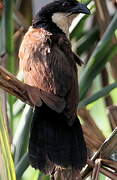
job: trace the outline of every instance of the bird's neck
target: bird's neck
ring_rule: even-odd
[[[67,14],[61,13],[55,13],[51,15],[43,14],[45,13],[40,13],[38,17],[38,18],[33,25],[33,27],[37,28],[41,28],[40,27],[45,29],[52,33],[53,33],[59,34],[57,33],[65,34],[68,38],[69,36],[69,28],[71,24],[74,17],[74,15],[68,16]]]
[[[51,19],[50,16],[45,15],[47,16],[42,16],[40,15],[38,19],[35,21],[34,22],[32,25],[33,28],[43,28],[48,31],[52,33],[53,34],[65,34],[63,30],[58,26],[57,26],[55,22],[52,21],[52,17]]]
[[[69,38],[69,29],[73,20],[76,15],[71,15],[63,13],[54,13],[52,16],[52,22],[56,24],[57,26],[58,27],[65,33],[68,38]]]

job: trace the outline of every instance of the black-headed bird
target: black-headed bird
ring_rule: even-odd
[[[20,66],[23,71],[25,83],[27,84],[27,90],[31,100],[34,105],[34,113],[31,128],[29,144],[29,159],[31,164],[34,168],[39,169],[46,174],[51,173],[56,165],[65,168],[71,168],[80,170],[86,163],[87,159],[87,153],[85,141],[83,135],[82,129],[77,115],[77,107],[79,100],[78,83],[78,79],[77,68],[76,63],[81,64],[80,59],[73,53],[71,48],[71,44],[68,37],[69,33],[69,28],[75,16],[79,13],[89,14],[90,12],[88,8],[84,5],[75,0],[55,0],[42,8],[33,19],[32,26],[30,26],[28,31],[25,35],[21,44],[20,51],[19,49]]]

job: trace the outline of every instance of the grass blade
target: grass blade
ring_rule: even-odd
[[[20,180],[23,174],[28,167],[29,166],[28,153],[25,153],[20,160],[16,166],[16,174],[17,180]]]
[[[29,138],[30,122],[31,124],[32,114],[32,108],[31,110],[30,106],[26,105],[26,106],[21,117],[21,119],[19,123],[18,128],[15,134],[13,141],[13,145],[15,150],[14,157],[15,164],[17,165],[17,164],[26,151],[27,150],[27,146]]]
[[[78,108],[80,108],[84,107],[89,104],[94,102],[94,101],[98,100],[103,97],[107,95],[115,88],[117,88],[117,82],[115,83],[114,83],[110,85],[109,85],[96,93],[93,95],[87,98],[86,98],[79,103]]]
[[[14,31],[13,16],[13,2],[15,1],[11,0],[4,0],[5,8],[5,12],[3,17],[4,19],[5,35],[5,44],[7,56],[7,68],[10,72],[14,73],[16,68],[15,67],[14,49],[14,45],[13,36]],[[10,114],[10,125],[12,131],[13,128],[13,105],[15,98],[12,96],[8,96],[8,98],[10,109],[9,108]]]
[[[100,41],[99,42],[88,63],[80,79],[80,99],[82,100],[90,87],[93,80],[97,74],[97,72],[99,73],[105,65],[107,61],[105,59],[104,54],[105,50],[107,54],[107,52],[109,43],[117,27],[117,13],[116,13],[111,22],[104,35]],[[105,61],[102,65],[102,61],[105,60]],[[111,49],[110,48],[110,53],[112,53]],[[100,68],[99,64],[100,62],[101,66]],[[96,73],[94,77],[94,72]],[[98,72],[97,70],[98,67]],[[103,60],[102,58],[103,56]],[[115,49],[114,50],[115,52]],[[108,59],[109,61],[109,58]]]
[[[7,173],[8,179],[11,180],[16,180],[15,171],[14,165],[11,153],[9,141],[8,134],[5,122],[2,116],[2,112],[0,110],[0,139],[1,147],[3,154],[4,159],[5,161],[5,165]]]

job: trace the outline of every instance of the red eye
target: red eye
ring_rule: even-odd
[[[63,7],[68,6],[71,4],[68,2],[64,2],[62,5]]]

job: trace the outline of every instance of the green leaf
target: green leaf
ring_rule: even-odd
[[[25,107],[25,103],[18,99],[13,105],[13,115],[16,116],[21,112],[22,112],[23,108]]]
[[[93,103],[94,101],[98,100],[103,97],[108,95],[114,88],[117,88],[117,82],[112,84],[107,86],[93,95],[87,98],[86,98],[79,103],[78,108],[80,108],[84,107],[89,104]]]
[[[2,146],[0,146],[3,156],[5,164],[5,166],[7,174],[7,179],[10,180],[16,180],[15,170],[13,161],[12,157],[11,152],[9,141],[7,129],[6,124],[3,118],[1,110],[0,111],[0,145]]]
[[[80,79],[80,99],[82,100],[85,96],[88,90],[91,86],[93,80],[96,76],[103,68],[105,66],[106,62],[110,60],[110,57],[112,57],[112,54],[113,56],[116,50],[117,52],[116,46],[113,46],[111,50],[108,46],[111,41],[112,35],[113,37],[114,32],[117,27],[117,13],[116,13],[107,29],[102,38],[99,42],[91,57],[90,58],[88,63]],[[108,57],[109,54],[111,54],[111,56]]]
[[[4,4],[5,4],[4,8],[5,10],[3,15],[4,23],[5,40],[5,49],[6,47],[5,51],[7,54],[7,69],[12,73],[14,73],[16,69],[15,66],[14,49],[14,44],[13,35],[14,31],[13,16],[13,6],[14,0],[4,0]],[[8,96],[9,106],[9,112],[10,118],[9,116],[10,121],[10,125],[12,131],[13,129],[13,104],[15,100],[15,97],[13,96]],[[13,135],[13,132],[12,133]]]
[[[80,38],[84,35],[84,26],[86,21],[88,17],[89,16],[83,16],[81,20],[80,20],[76,26],[72,31],[70,34],[70,39],[74,39],[78,40]]]
[[[16,174],[17,180],[21,180],[20,179],[25,171],[28,167],[29,166],[28,153],[25,153],[20,160],[16,166]]]
[[[27,146],[29,139],[29,133],[30,127],[32,116],[32,110],[29,105],[26,105],[26,106],[21,117],[21,120],[20,121],[14,137],[13,139],[14,153],[14,158],[15,164],[17,164],[21,158],[25,153],[27,150]]]
[[[8,70],[13,73],[14,73],[15,68],[14,53],[14,47],[13,34],[14,30],[13,19],[12,15],[13,17],[13,0],[7,1],[9,0],[4,0],[5,8],[5,15],[4,13],[5,19],[4,17],[5,22],[4,25],[5,23],[5,28],[6,44],[6,50],[8,57],[8,62],[7,60],[8,66]]]
[[[76,52],[80,55],[84,52],[90,51],[89,50],[93,45],[94,47],[94,45],[99,39],[99,29],[96,27],[94,27],[91,31],[87,32],[78,42],[75,42],[78,44]]]

